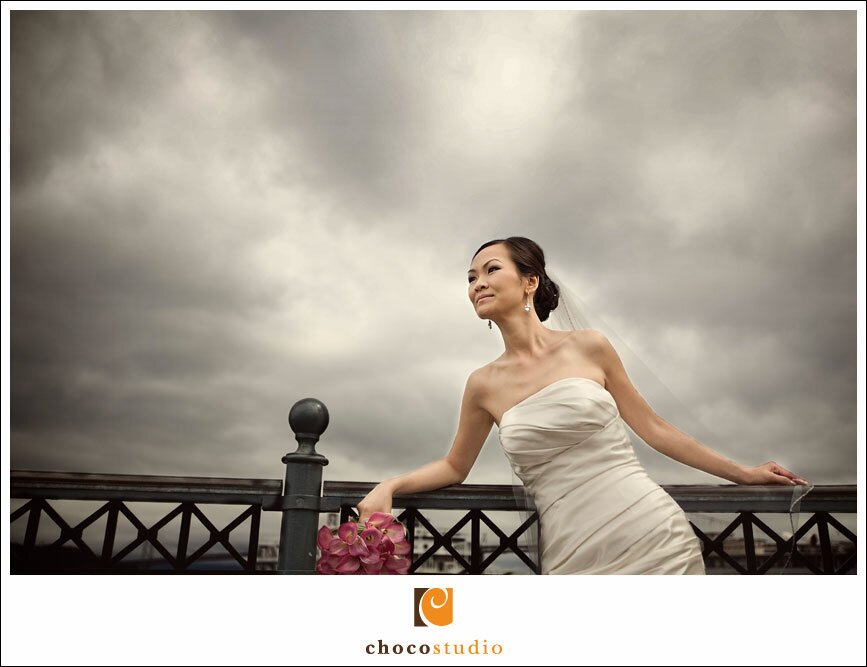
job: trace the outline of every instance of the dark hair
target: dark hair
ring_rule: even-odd
[[[559,287],[547,275],[545,268],[545,259],[544,252],[540,246],[529,238],[518,236],[512,236],[505,239],[495,239],[485,243],[474,253],[473,258],[483,249],[491,245],[500,243],[505,245],[513,262],[516,266],[520,275],[527,277],[535,275],[539,277],[539,284],[534,294],[534,307],[541,322],[547,320],[551,311],[558,307],[560,292]]]

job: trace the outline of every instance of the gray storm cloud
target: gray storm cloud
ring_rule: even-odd
[[[745,465],[775,459],[816,483],[855,483],[856,12],[11,12],[11,464],[13,468],[152,474],[281,477],[280,455],[294,446],[285,417],[294,401],[312,395],[327,403],[332,421],[318,447],[331,460],[325,478],[378,481],[445,455],[453,439],[466,375],[502,352],[502,338],[478,319],[467,297],[465,275],[475,248],[491,238],[527,235],[545,248],[548,259],[719,439],[705,443]],[[721,483],[644,448],[636,453],[659,483]],[[493,431],[468,482],[507,482],[510,475]]]

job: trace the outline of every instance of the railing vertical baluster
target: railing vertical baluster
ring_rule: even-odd
[[[741,513],[741,523],[744,541],[744,546],[746,562],[746,569],[749,574],[757,574],[757,562],[755,550],[755,544],[753,532],[753,525],[751,520],[752,514],[748,512]]]
[[[536,560],[536,565],[535,574],[542,575],[541,552],[541,531],[541,522],[537,512],[534,510],[536,517],[536,537],[537,553],[535,554]]]
[[[817,529],[819,534],[819,540],[822,556],[822,570],[824,574],[834,574],[835,569],[828,528],[827,514],[824,512],[818,512],[816,518]]]
[[[313,574],[315,570],[316,543],[321,495],[322,469],[328,462],[327,458],[315,451],[315,445],[329,424],[329,414],[325,404],[314,398],[305,398],[295,403],[290,411],[288,419],[298,444],[296,452],[287,453],[282,459],[286,469],[282,500],[282,517],[277,571],[281,574]]]
[[[106,526],[102,551],[101,556],[102,565],[109,568],[111,565],[117,526],[118,512],[117,503],[114,501],[109,501],[109,509],[107,515]]]
[[[406,517],[407,523],[406,528],[408,535],[408,539],[410,546],[409,558],[411,563],[415,563],[416,554],[415,551],[415,514],[416,510],[413,508],[406,508]],[[411,569],[412,571],[413,566],[411,564]]]
[[[183,503],[182,516],[176,555],[176,569],[185,569],[191,522],[191,503]]]
[[[259,541],[260,519],[262,510],[260,506],[251,506],[251,512],[250,537],[249,535],[247,558],[247,570],[251,572],[255,572],[257,565],[257,561]]]
[[[480,528],[480,510],[471,510],[471,562],[471,570],[470,574],[481,574],[481,564],[482,560]]]
[[[30,512],[28,514],[28,521],[25,535],[24,546],[24,552],[28,560],[32,558],[32,554],[36,540],[42,508],[43,500],[34,498],[31,502]]]

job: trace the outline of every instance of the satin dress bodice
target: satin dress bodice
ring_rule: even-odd
[[[639,461],[613,396],[601,384],[587,377],[566,377],[548,385],[508,409],[500,419],[499,440],[511,466],[533,500],[540,519],[540,552],[543,574],[594,574],[613,573],[705,574],[700,543],[680,506],[662,487],[651,479]]]

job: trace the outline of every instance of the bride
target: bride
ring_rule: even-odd
[[[754,467],[744,467],[696,441],[657,415],[634,387],[616,350],[605,335],[592,327],[566,331],[548,329],[542,324],[559,304],[560,288],[546,273],[544,251],[525,236],[488,241],[475,252],[468,274],[468,295],[478,317],[497,323],[506,348],[501,356],[469,374],[464,391],[457,434],[448,455],[415,470],[380,482],[357,506],[362,524],[375,511],[391,513],[394,495],[429,491],[465,481],[494,423],[498,425],[500,441],[511,466],[532,499],[539,516],[542,574],[705,574],[701,545],[678,502],[648,476],[635,455],[624,421],[650,446],[682,463],[738,484],[810,484],[772,460]]]

